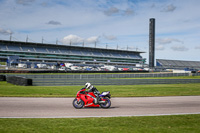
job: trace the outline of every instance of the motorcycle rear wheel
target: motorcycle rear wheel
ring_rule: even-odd
[[[81,109],[84,105],[84,103],[80,98],[79,102],[76,98],[74,99],[72,105],[73,103],[74,108],[79,109]]]
[[[102,109],[103,107],[105,109],[110,107],[111,106],[111,102],[110,99],[106,98],[103,99],[105,99],[105,103],[101,103],[100,105]]]

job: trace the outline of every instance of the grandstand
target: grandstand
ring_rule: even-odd
[[[103,64],[110,65],[133,66],[133,67],[137,65],[138,64],[144,64],[146,60],[146,59],[141,56],[140,54],[145,52],[136,51],[122,50],[95,48],[88,47],[72,46],[67,45],[49,44],[37,43],[12,41],[0,40],[0,58],[1,62],[6,62],[9,57],[16,56],[18,57],[17,63],[23,62],[24,63],[30,62],[35,63],[33,62],[42,63],[72,63],[81,64],[96,65]]]
[[[190,61],[174,60],[170,60],[160,59],[156,59],[157,67],[157,68],[172,69],[187,69],[185,68],[190,69],[196,69],[200,70],[200,61]]]

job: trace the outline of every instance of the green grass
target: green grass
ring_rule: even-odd
[[[157,133],[200,133],[200,127],[199,125],[200,121],[200,115],[199,114],[195,115],[188,115],[166,116],[154,116],[134,117],[130,117],[96,118],[87,118],[55,119],[4,119],[0,119],[0,133],[8,133],[6,132],[13,133],[31,132],[50,133],[58,132],[77,133],[93,133],[93,132],[97,133],[101,132],[110,133],[144,133],[148,132]]]
[[[193,84],[169,84],[149,85],[129,85],[113,86],[115,85],[107,86],[95,86],[100,92],[105,91],[110,91],[113,98],[114,97],[129,97],[150,96],[181,96],[196,95],[200,95],[200,83],[195,83]],[[6,82],[1,81],[0,84],[0,96],[3,97],[55,97],[75,97],[78,90],[79,90],[85,86],[19,86],[10,84]]]

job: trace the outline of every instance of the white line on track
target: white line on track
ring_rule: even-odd
[[[14,118],[20,119],[23,118],[98,118],[109,117],[107,118],[112,117],[135,117],[150,116],[162,116],[177,115],[187,115],[200,114],[200,112],[197,112],[193,113],[180,113],[166,114],[151,114],[137,115],[118,115],[114,116],[116,115],[110,116],[58,116],[44,117],[0,117],[1,118],[5,118],[3,119],[7,118],[11,118],[9,119]]]

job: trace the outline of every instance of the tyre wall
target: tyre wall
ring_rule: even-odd
[[[26,79],[28,78],[14,76],[10,76],[6,78],[8,83],[10,83],[16,85],[29,86],[33,85],[32,84],[32,79]]]
[[[6,81],[6,76],[4,75],[0,75],[0,81]]]

